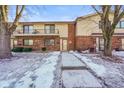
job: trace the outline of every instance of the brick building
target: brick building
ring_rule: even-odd
[[[20,22],[19,25],[12,35],[11,44],[12,47],[29,47],[33,49],[34,50],[39,50],[43,47],[45,47],[48,49],[46,50],[55,51],[60,50],[60,51],[79,50],[85,50],[91,48],[93,48],[98,51],[104,49],[104,41],[102,37],[102,32],[100,28],[100,18],[98,14],[90,14],[90,15],[79,17],[74,21],[68,22],[67,21],[63,22]],[[123,50],[124,48],[124,21],[123,17],[120,22],[118,24],[115,31],[112,41],[112,47],[113,49],[117,48]],[[114,14],[110,14],[110,19],[112,19],[113,15]]]

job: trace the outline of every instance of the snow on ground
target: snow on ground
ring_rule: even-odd
[[[86,63],[88,67],[94,71],[97,75],[99,77],[101,77],[104,82],[107,86],[108,87],[124,87],[124,62],[120,63],[115,63],[109,60],[102,59],[102,58],[99,54],[95,55],[97,54],[82,54],[75,52],[72,53],[79,58],[85,63]],[[118,56],[119,57],[124,59],[124,55],[123,57],[124,52],[122,51],[118,52],[113,52],[113,54]]]
[[[52,84],[54,80],[54,72],[56,68],[54,67],[57,65],[58,57],[60,53],[61,52],[50,52],[52,53],[45,54],[45,55],[41,53],[13,53],[14,56],[10,59],[0,59],[0,87],[19,87],[23,88],[22,87],[26,88],[31,87],[51,87]]]
[[[94,88],[98,87],[102,87],[100,83],[98,82],[97,78],[94,77],[91,73],[86,70],[64,70],[62,74],[63,79],[63,83],[64,87],[68,88],[79,87],[77,88],[82,87],[84,88],[89,87],[93,87],[91,88],[96,87]]]
[[[112,53],[116,56],[118,56],[122,58],[123,60],[124,58],[124,51],[113,51]]]
[[[85,56],[81,56],[80,54],[76,53],[74,53],[74,55],[81,59],[87,66],[95,72],[97,72],[95,73],[99,76],[104,76],[105,72],[106,74],[106,69],[103,65],[99,65],[92,62],[93,61]]]

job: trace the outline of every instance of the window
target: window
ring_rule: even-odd
[[[14,40],[13,44],[14,42],[14,45],[18,45],[17,40]]]
[[[28,34],[32,34],[33,32],[33,26],[25,26],[27,25],[23,26],[23,33]]]
[[[124,21],[122,21],[118,22],[118,24],[116,26],[116,28],[124,28]]]
[[[46,24],[45,27],[45,33],[48,34],[55,33],[55,25],[53,24]]]
[[[55,45],[55,40],[53,39],[46,39],[45,41],[45,45]]]
[[[33,45],[33,40],[24,40],[24,45]]]
[[[121,21],[121,28],[124,28],[124,21]]]

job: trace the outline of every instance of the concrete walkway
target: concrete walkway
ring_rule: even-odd
[[[85,64],[82,63],[84,62],[82,62],[76,57],[72,54],[67,52],[63,52],[62,55],[62,86],[65,87],[69,88],[78,87],[101,87],[103,86],[99,83],[98,79],[89,72]]]
[[[73,55],[69,53],[65,52],[63,52],[62,55],[62,68],[65,69],[81,69],[82,67],[82,69],[86,67],[85,64],[84,64]]]

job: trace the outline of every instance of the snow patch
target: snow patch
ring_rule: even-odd
[[[88,58],[84,56],[81,56],[81,55],[77,53],[72,53],[79,58],[90,68],[99,76],[101,77],[102,75],[103,77],[105,73],[106,75],[106,69],[103,65],[99,65],[92,62],[93,61]]]
[[[46,61],[39,69],[35,70],[35,75],[38,76],[38,77],[34,83],[34,86],[35,84],[37,88],[39,87],[43,87],[41,88],[46,87],[50,87],[52,83],[54,78],[54,74],[53,74],[55,70],[55,66],[57,63],[58,57],[56,56],[52,56],[48,58],[47,57]]]
[[[51,87],[52,84],[54,79],[54,72],[56,68],[55,66],[57,63],[60,52],[49,52],[51,53],[47,53],[46,57],[42,57],[45,56],[41,53],[13,53],[14,57],[13,57],[10,59],[1,59],[0,62],[0,87],[14,87],[21,88],[38,87]]]
[[[124,51],[112,51],[113,54],[119,56],[124,57]]]

